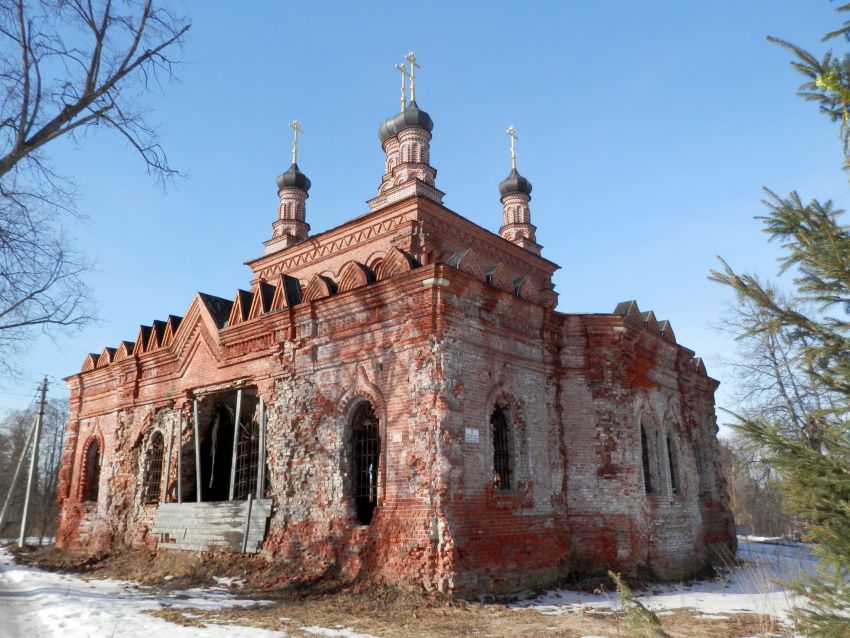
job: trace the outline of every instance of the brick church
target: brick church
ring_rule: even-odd
[[[428,151],[434,122],[415,102],[415,57],[402,69],[402,109],[378,128],[386,163],[376,196],[368,202],[369,212],[329,230],[311,235],[306,203],[312,183],[297,165],[297,121],[292,165],[277,178],[278,210],[263,255],[247,262],[253,274],[249,290],[239,290],[232,300],[198,292],[183,314],[140,326],[135,338],[87,357],[80,372],[66,379],[71,393],[69,422],[61,468],[59,546],[107,549],[127,545],[164,550],[257,552],[287,569],[430,590],[465,592],[512,591],[610,568],[666,578],[688,575],[709,563],[717,547],[734,548],[733,523],[718,463],[714,393],[718,385],[692,351],[677,343],[671,326],[629,300],[605,315],[558,312],[552,276],[558,266],[542,256],[531,219],[531,183],[516,170],[512,131],[512,170],[498,186],[504,215],[497,235],[445,207]]]

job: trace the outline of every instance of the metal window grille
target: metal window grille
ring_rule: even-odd
[[[157,431],[152,434],[146,463],[144,485],[144,499],[146,503],[157,503],[160,499],[163,462],[164,444],[162,433]]]
[[[673,494],[677,494],[679,491],[679,479],[678,472],[676,467],[674,450],[673,449],[673,444],[669,435],[668,435],[666,440],[667,444],[667,450],[669,470],[670,474],[671,486]]]
[[[358,519],[361,524],[369,524],[377,504],[380,450],[380,437],[378,420],[370,403],[364,402],[356,408],[352,421],[352,428],[354,495]]]
[[[99,442],[93,441],[87,450],[84,469],[83,500],[96,502],[98,499],[100,466],[100,457]]]
[[[652,478],[650,471],[650,459],[648,442],[646,433],[642,424],[640,428],[642,461],[645,492],[648,494],[653,492]]]
[[[238,435],[234,498],[238,500],[246,500],[250,494],[255,493],[257,484],[257,471],[259,459],[259,425],[256,421],[252,420],[244,424],[240,423],[238,427]]]
[[[495,490],[511,490],[512,479],[510,433],[506,416],[502,408],[496,408],[490,419],[493,435],[493,465],[494,469],[493,484]]]

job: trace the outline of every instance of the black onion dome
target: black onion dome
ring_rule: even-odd
[[[528,179],[520,175],[514,167],[506,179],[499,183],[499,187],[500,195],[503,197],[508,194],[517,192],[526,194],[530,197],[532,186]]]
[[[382,145],[387,140],[395,136],[398,133],[395,131],[394,124],[395,116],[392,116],[383,122],[382,122],[379,128],[379,138]]]
[[[304,191],[305,193],[309,191],[311,183],[308,177],[300,171],[297,163],[292,163],[288,170],[277,177],[276,181],[278,189],[289,188],[298,188]]]
[[[379,128],[379,137],[382,144],[388,139],[397,135],[403,130],[412,127],[417,127],[425,130],[430,133],[433,129],[433,122],[429,114],[419,108],[414,100],[401,112],[389,118],[382,123]]]

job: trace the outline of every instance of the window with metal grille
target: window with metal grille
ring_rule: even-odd
[[[144,501],[147,503],[157,503],[160,499],[163,462],[164,444],[162,432],[156,431],[151,436],[146,463],[144,483]]]
[[[237,430],[238,434],[234,497],[238,500],[246,500],[248,496],[256,491],[258,470],[259,452],[259,424],[252,419],[247,423],[240,423]]]
[[[677,495],[679,492],[679,478],[677,464],[675,460],[676,456],[672,441],[669,433],[666,440],[667,444],[668,463],[669,469],[672,493]]]
[[[493,453],[493,485],[495,490],[510,490],[512,485],[512,463],[509,425],[504,411],[501,407],[497,407],[492,414],[490,421],[492,427]]]
[[[100,468],[101,463],[99,441],[93,440],[86,451],[83,476],[83,482],[82,497],[83,501],[96,502],[98,499]]]
[[[377,505],[380,449],[380,442],[379,423],[372,406],[367,400],[357,406],[352,417],[352,456],[353,488],[357,518],[360,523],[366,525],[370,523]]]
[[[647,436],[643,425],[640,426],[641,446],[642,462],[645,493],[649,494],[653,492],[653,488],[651,472],[650,458],[650,454]]]

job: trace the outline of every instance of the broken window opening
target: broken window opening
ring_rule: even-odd
[[[143,485],[144,503],[156,503],[160,500],[161,492],[161,484],[163,464],[164,444],[163,434],[156,430],[151,436],[146,462],[145,477]]]
[[[353,488],[357,521],[361,524],[368,525],[371,521],[377,504],[378,494],[378,484],[380,457],[380,440],[379,423],[370,402],[364,400],[355,409],[352,419],[352,460]]]
[[[666,438],[669,473],[670,473],[671,489],[674,495],[678,494],[680,489],[678,470],[676,460],[676,455],[671,437],[670,437],[669,433]]]
[[[97,502],[99,494],[100,469],[101,463],[99,442],[95,439],[91,443],[86,451],[83,476],[83,481],[82,500],[88,502]]]
[[[510,490],[512,483],[512,465],[510,435],[507,417],[502,407],[496,407],[490,418],[493,437],[493,485],[495,490],[500,491]]]
[[[640,429],[642,462],[645,493],[650,494],[654,492],[653,488],[651,472],[649,447],[646,432],[644,427],[641,423]]]
[[[252,418],[249,422],[241,422],[238,429],[237,458],[234,496],[235,500],[246,500],[250,494],[255,494],[257,487],[260,428],[258,421]]]
[[[237,390],[224,391],[206,396],[198,400],[198,425],[201,489],[200,502],[213,502],[226,501],[230,499],[232,470],[234,466],[234,437],[236,437],[236,463],[234,481],[234,498],[246,499],[251,489],[256,490],[256,468],[259,456],[259,435],[251,438],[250,431],[258,427],[254,417],[259,401],[255,388],[242,388],[239,422],[240,428],[236,427]],[[182,482],[184,488],[183,501],[197,501],[197,482],[195,476],[184,476]],[[183,451],[190,468],[194,468],[193,453],[190,448]],[[240,477],[244,485],[240,493]],[[247,427],[248,437],[244,432]]]

